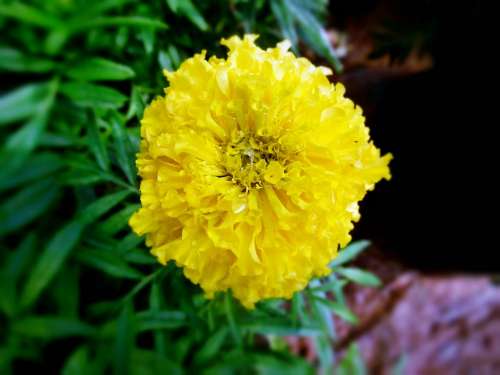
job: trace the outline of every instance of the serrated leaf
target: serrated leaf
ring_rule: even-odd
[[[113,61],[97,57],[93,57],[77,63],[64,71],[67,76],[76,80],[87,81],[114,80],[123,80],[133,78],[135,75],[134,71],[129,67],[125,65],[117,63]]]
[[[358,255],[369,247],[371,243],[365,240],[361,240],[352,243],[345,247],[344,249],[340,250],[339,255],[330,263],[330,267],[337,267],[346,263],[356,258]]]
[[[127,97],[122,94],[118,91],[109,87],[83,82],[67,82],[60,85],[60,91],[77,105],[82,107],[89,108],[118,109],[126,102]]]
[[[336,272],[348,279],[358,284],[373,287],[377,287],[381,285],[381,281],[377,276],[372,273],[356,268],[336,268]]]
[[[54,340],[52,339],[74,336],[88,336],[96,333],[93,327],[80,321],[72,319],[67,319],[56,316],[29,316],[27,317],[18,319],[14,321],[12,327],[13,331],[20,335],[31,338],[47,340]]]
[[[21,298],[21,305],[26,308],[33,303],[54,277],[61,267],[71,251],[77,243],[83,230],[83,224],[77,221],[72,221],[62,228],[54,235],[38,258],[26,282]]]

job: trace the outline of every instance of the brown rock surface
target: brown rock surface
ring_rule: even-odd
[[[500,374],[500,287],[494,285],[487,275],[426,275],[408,270],[394,262],[385,261],[374,251],[370,251],[359,260],[358,265],[375,273],[383,280],[385,286],[375,289],[351,285],[346,290],[346,297],[350,306],[360,319],[359,325],[351,326],[337,319],[336,323],[339,339],[335,349],[341,353],[354,341],[358,344],[363,357],[371,374],[390,374],[395,366],[402,361],[404,368],[403,374]]]

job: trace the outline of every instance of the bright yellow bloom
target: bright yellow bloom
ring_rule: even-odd
[[[229,289],[249,309],[260,299],[274,297],[290,298],[294,292],[303,289],[312,277],[329,274],[328,264],[351,239],[349,233],[359,218],[358,203],[380,178],[390,179],[388,164],[391,154],[383,156],[370,140],[361,109],[344,96],[344,86],[328,82],[329,69],[315,66],[305,58],[298,58],[288,51],[289,42],[279,43],[276,48],[262,50],[254,44],[256,36],[247,34],[243,40],[235,36],[221,42],[230,49],[226,60],[212,56],[207,62],[204,51],[185,61],[176,72],[165,72],[170,85],[165,91],[165,96],[155,99],[145,111],[141,129],[142,142],[137,164],[141,178],[141,209],[131,217],[130,224],[136,233],[146,235],[146,242],[162,265],[173,259],[192,282],[200,284],[209,299],[215,292]]]

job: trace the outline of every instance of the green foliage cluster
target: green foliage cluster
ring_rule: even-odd
[[[354,243],[332,265],[337,272],[295,295],[292,302],[268,301],[259,304],[255,310],[247,311],[233,301],[229,292],[207,302],[198,287],[188,283],[173,263],[162,268],[147,251],[141,238],[130,232],[126,221],[138,207],[138,184],[134,162],[139,142],[139,122],[146,104],[166,86],[161,69],[174,69],[187,57],[202,49],[221,55],[218,39],[237,33],[257,32],[264,47],[287,36],[297,52],[301,40],[339,70],[340,66],[321,26],[327,1],[287,0],[229,0],[196,2],[192,0],[156,0],[145,2],[126,0],[36,0],[21,2],[0,0],[0,69],[2,84],[0,98],[0,373],[31,371],[70,374],[234,373],[315,373],[311,364],[289,352],[282,336],[310,336],[316,344],[320,366],[326,370],[334,366],[332,346],[335,336],[331,312],[355,324],[356,318],[345,305],[342,288],[348,280],[376,286],[379,280],[364,271],[343,266],[366,246],[365,242]],[[355,348],[345,358],[338,371],[361,366]]]

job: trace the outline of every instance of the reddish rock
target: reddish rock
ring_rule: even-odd
[[[356,341],[371,374],[391,374],[394,367],[403,360],[405,374],[500,374],[500,288],[492,283],[488,276],[454,275],[424,275],[414,271],[409,271],[394,263],[383,260],[372,252],[360,259],[360,266],[379,275],[384,282],[384,287],[375,289],[351,285],[346,290],[346,297],[349,305],[361,320],[357,326],[351,326],[344,322],[336,319],[339,338],[335,349],[341,353],[352,343]]]

